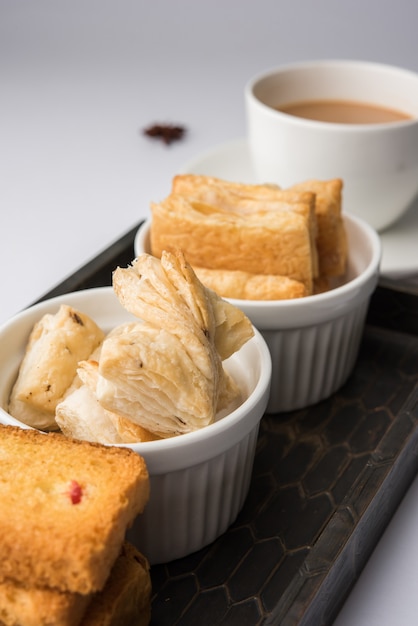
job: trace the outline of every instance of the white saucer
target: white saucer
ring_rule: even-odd
[[[381,273],[389,277],[404,276],[418,272],[418,201],[416,201],[399,221],[380,235],[382,241],[383,253],[381,265]],[[218,146],[209,151],[198,156],[184,165],[182,169],[183,173],[192,173],[212,176],[238,182],[251,183],[256,183],[255,175],[252,168],[248,145],[246,139],[241,139]]]

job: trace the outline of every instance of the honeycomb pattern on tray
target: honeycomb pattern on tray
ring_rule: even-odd
[[[338,608],[341,598],[332,598],[340,583],[330,584],[330,575],[345,577],[348,585],[356,576],[362,564],[356,562],[356,552],[366,554],[388,521],[384,516],[369,515],[368,529],[365,512],[381,489],[402,451],[415,434],[418,419],[416,383],[418,379],[418,337],[367,327],[357,365],[347,384],[335,395],[313,407],[287,414],[264,417],[261,424],[251,487],[244,508],[231,528],[213,544],[193,555],[166,565],[154,566],[151,571],[154,591],[152,625],[206,626],[223,625],[234,626],[266,624],[303,624],[313,609],[322,618],[314,624],[327,623]],[[387,488],[388,501],[399,499],[396,480],[392,480],[394,489]],[[365,527],[361,537],[355,537],[355,530],[362,521]],[[344,560],[348,545],[350,554],[349,565]],[[327,599],[320,597],[327,591]]]
[[[372,297],[365,337],[354,373],[343,389],[329,399],[311,408],[286,415],[265,417],[261,423],[252,483],[244,508],[231,528],[213,544],[193,555],[166,565],[152,567],[153,593],[152,626],[305,626],[330,624],[407,487],[418,469],[418,296],[378,286]],[[133,243],[139,223],[106,250],[47,294],[41,300],[74,290],[109,285],[114,267],[128,265],[134,257]]]

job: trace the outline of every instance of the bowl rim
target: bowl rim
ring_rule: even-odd
[[[337,131],[344,134],[364,133],[393,132],[400,128],[408,128],[417,126],[418,120],[415,114],[411,114],[411,118],[405,120],[380,123],[356,124],[347,124],[332,122],[326,122],[297,117],[275,109],[263,102],[255,92],[261,83],[293,73],[301,72],[346,71],[353,71],[382,76],[395,76],[409,82],[418,83],[418,74],[412,70],[392,64],[356,59],[340,59],[332,58],[314,60],[298,61],[267,68],[258,72],[248,79],[244,86],[244,96],[247,104],[256,106],[272,118],[282,119],[295,126],[317,129],[331,133]]]
[[[252,310],[262,306],[264,311],[273,311],[279,306],[281,311],[291,310],[295,308],[316,306],[321,307],[329,302],[332,305],[336,299],[343,298],[347,294],[354,292],[360,287],[365,284],[375,275],[379,268],[382,254],[382,247],[380,237],[376,230],[363,219],[348,213],[343,213],[343,218],[345,222],[353,224],[365,234],[370,243],[372,252],[370,261],[365,269],[358,275],[344,284],[337,286],[329,291],[311,295],[302,298],[283,300],[248,300],[232,298],[225,298],[232,304],[241,309],[245,308],[246,314],[251,315]],[[144,241],[151,228],[152,218],[147,216],[138,228],[134,241],[134,245],[135,255],[138,255],[137,250],[140,240]]]
[[[254,335],[241,349],[245,350],[246,346],[253,345],[259,356],[259,367],[258,378],[252,392],[238,407],[222,418],[196,431],[169,438],[147,442],[106,444],[114,446],[130,448],[142,456],[160,473],[190,466],[192,459],[196,463],[220,454],[231,445],[224,435],[233,433],[241,439],[260,421],[267,406],[272,374],[272,363],[270,351],[260,332],[253,325]],[[86,297],[91,301],[98,297],[103,299],[114,295],[114,303],[119,302],[111,286],[105,286],[71,292],[39,302],[21,311],[0,326],[0,343],[16,326],[37,315],[41,315],[49,309],[63,303],[81,307]],[[31,428],[10,415],[4,408],[0,406],[0,423],[31,429]],[[215,455],[211,450],[212,440],[217,443]],[[237,359],[240,351],[230,357]],[[121,305],[121,312],[125,311]]]

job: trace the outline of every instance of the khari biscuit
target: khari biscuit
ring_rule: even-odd
[[[195,345],[192,351],[187,350],[185,345],[174,335],[162,329],[158,329],[139,323],[127,325],[106,339],[99,364],[99,376],[96,393],[99,402],[106,409],[121,416],[160,437],[168,437],[194,431],[213,422],[219,410],[225,408],[225,399],[238,404],[241,397],[240,390],[223,369],[220,361],[203,344],[200,351]],[[198,358],[195,362],[191,357],[191,352]],[[207,357],[202,355],[207,352]]]
[[[289,278],[285,276],[253,274],[237,270],[231,270],[211,269],[194,267],[196,274],[203,284],[217,293],[222,297],[227,297],[237,299],[266,300],[278,300],[294,298],[300,298],[308,295],[306,287],[303,283]]]
[[[347,238],[342,215],[342,192],[343,184],[341,179],[333,179],[328,181],[310,180],[294,185],[288,189],[292,191],[313,191],[316,197],[315,208],[318,231],[317,240],[319,271],[319,277],[330,277],[341,276],[345,273],[348,249]]]
[[[316,243],[317,229],[315,206],[315,194],[310,191],[300,191],[284,190],[275,185],[262,184],[252,185],[226,181],[218,178],[201,175],[187,174],[181,174],[174,177],[172,183],[172,193],[181,195],[190,201],[212,206],[217,209],[243,214],[267,211],[294,211],[306,216],[311,237],[311,245],[314,279],[318,274],[318,263]]]
[[[294,211],[309,215],[313,237],[316,237],[315,194],[310,191],[300,191],[284,190],[274,185],[248,185],[226,181],[217,178],[200,175],[182,174],[174,177],[172,183],[172,194],[181,195],[191,201],[208,205],[223,210],[245,214],[254,212],[273,211]]]
[[[342,214],[342,190],[343,184],[341,179],[321,180],[309,180],[285,189],[269,184],[261,184],[255,185],[232,182],[213,177],[193,174],[181,174],[173,177],[172,191],[194,200],[211,204],[229,210],[235,203],[237,211],[240,203],[247,210],[254,210],[254,199],[262,202],[267,210],[274,207],[273,201],[287,203],[295,208],[302,202],[309,202],[309,196],[314,197],[314,234],[317,252],[317,273],[314,272],[314,288],[315,292],[330,288],[330,279],[343,276],[346,270],[347,254],[347,239]]]
[[[161,202],[152,204],[152,219],[150,239],[152,254],[159,258],[164,250],[173,251],[177,249],[182,250],[191,266],[213,269],[240,270],[254,274],[271,274],[284,275],[304,283],[309,293],[312,293],[315,268],[310,217],[294,211],[266,211],[243,214],[220,210],[211,206],[187,200],[182,196],[172,194]]]
[[[242,391],[221,363],[242,347],[254,334],[250,320],[239,310],[202,284],[181,253],[173,254],[164,252],[161,260],[146,254],[138,257],[129,268],[117,268],[113,275],[113,288],[123,307],[134,316],[134,321],[122,324],[112,329],[104,339],[101,331],[99,346],[90,353],[91,345],[87,351],[91,357],[76,362],[72,382],[55,408],[54,424],[66,436],[95,443],[114,444],[150,441],[191,431],[211,423],[223,412],[235,409],[242,401]],[[49,333],[47,346],[51,371],[59,367],[60,349],[66,340],[67,329],[55,323],[53,333]]]
[[[96,393],[97,383],[99,375],[98,370],[99,364],[97,360],[80,361],[77,372],[82,384],[67,395],[65,399],[56,406],[56,421],[61,430],[66,436],[93,442],[108,444],[117,443],[133,443],[154,440],[158,437],[123,416],[107,410],[99,403]]]
[[[253,329],[250,320],[241,310],[221,298],[215,293],[207,289],[197,280],[194,272],[183,254],[178,252],[174,254],[164,252],[160,261],[147,254],[141,254],[128,268],[117,268],[113,275],[113,288],[123,307],[135,316],[152,325],[175,331],[179,324],[183,327],[182,338],[188,342],[190,331],[188,327],[191,313],[205,335],[213,337],[217,351],[221,359],[225,360],[241,348],[253,335]]]
[[[184,173],[173,176],[171,189],[172,193],[179,194],[188,197],[193,197],[198,190],[202,187],[220,188],[229,190],[238,196],[246,198],[257,198],[259,199],[271,197],[272,190],[276,191],[282,188],[275,184],[250,184],[222,179],[217,177],[199,174]]]
[[[25,586],[31,586],[35,579],[39,586],[77,593],[88,594],[102,589],[120,550],[126,531],[137,515],[143,511],[149,496],[149,478],[144,459],[130,449],[73,440],[57,433],[48,433],[8,426],[0,426],[0,498],[2,503],[0,517],[0,582],[8,579]]]
[[[78,361],[87,358],[103,340],[104,334],[97,324],[86,315],[67,305],[61,305],[56,314],[46,314],[35,324],[30,336],[17,378],[12,390],[9,402],[9,411],[11,415],[25,424],[34,428],[56,430],[55,415],[56,406],[63,398],[75,378]]]
[[[160,438],[131,420],[113,412],[108,412],[102,408],[107,414],[113,425],[120,440],[125,443],[152,441]],[[88,360],[80,362],[77,372],[80,378],[90,389],[97,401],[97,384],[99,376],[99,361]]]
[[[113,276],[114,290],[123,306],[141,320],[120,325],[107,335],[102,345],[99,362],[96,395],[101,405],[109,411],[119,414],[161,437],[171,436],[193,431],[213,422],[217,413],[229,401],[241,400],[241,392],[223,368],[222,361],[242,346],[253,334],[251,323],[245,315],[227,303],[220,304],[220,298],[203,286],[181,253],[173,254],[164,251],[161,260],[146,254],[139,256],[130,267],[116,269]],[[228,321],[230,310],[232,320]]]
[[[67,436],[82,440],[106,444],[123,443],[129,443],[121,438],[109,414],[98,402],[93,391],[87,385],[83,384],[71,393],[61,402],[57,405],[56,412],[56,421],[62,433]]]

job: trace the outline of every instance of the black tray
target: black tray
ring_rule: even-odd
[[[151,568],[153,587],[152,626],[202,626],[315,625],[330,624],[333,620],[418,469],[418,296],[378,286],[372,299],[359,357],[353,373],[346,385],[329,399],[310,408],[276,416],[266,416],[262,419],[250,492],[243,509],[230,529],[210,546],[186,558]],[[111,274],[117,265],[126,266],[134,257],[135,228],[45,296],[41,300],[70,291],[111,284]]]

